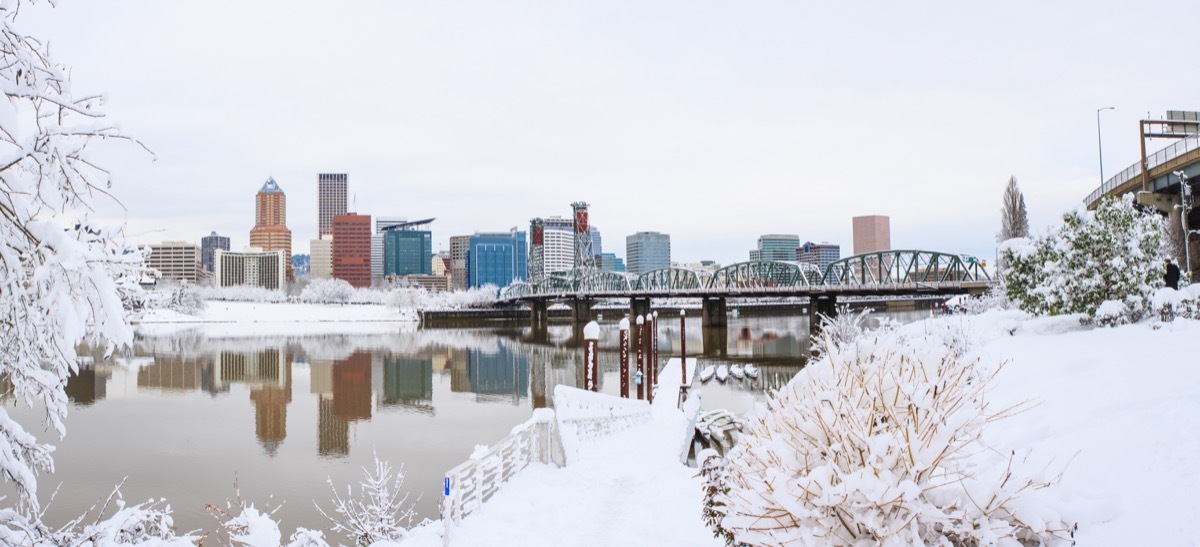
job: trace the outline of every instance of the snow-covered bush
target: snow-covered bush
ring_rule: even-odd
[[[984,375],[973,360],[963,359],[936,339],[904,340],[896,334],[841,345],[825,341],[826,355],[806,367],[750,417],[737,446],[724,461],[724,476],[716,479],[706,475],[705,517],[715,522],[714,531],[731,545],[821,544],[836,545],[967,545],[1070,544],[1073,525],[1062,518],[1046,488],[1055,482],[1024,471],[1024,462],[1012,458],[1005,465],[979,466],[977,456],[988,451],[980,439],[984,425],[1006,414],[989,409],[983,395],[994,373]],[[720,472],[715,462],[707,470]]]
[[[850,343],[862,336],[866,330],[865,324],[873,309],[867,307],[856,314],[850,312],[848,306],[839,306],[837,313],[831,317],[824,314],[817,314],[821,323],[821,335],[812,344],[814,355],[820,357],[832,348],[831,345],[842,345]]]
[[[191,534],[175,534],[170,507],[158,500],[135,505],[126,505],[121,496],[118,485],[99,508],[93,506],[88,512],[73,519],[58,529],[51,529],[38,518],[31,519],[11,510],[0,510],[0,544],[13,547],[24,546],[63,545],[79,546],[140,545],[174,545],[187,546],[194,545],[200,538]]]
[[[1151,307],[1154,314],[1163,321],[1170,321],[1178,317],[1190,319],[1200,319],[1200,284],[1192,284],[1177,290],[1165,287],[1156,291],[1151,300]]]
[[[1007,295],[1021,310],[1040,315],[1055,315],[1082,313],[1093,319],[1104,301],[1121,301],[1128,307],[1129,316],[1136,320],[1149,312],[1145,305],[1155,289],[1160,286],[1163,273],[1163,220],[1154,213],[1139,211],[1133,204],[1132,195],[1119,198],[1104,198],[1095,212],[1068,212],[1061,228],[1035,240],[1020,238],[1004,241],[1000,249],[1008,266],[1003,276]]]
[[[413,503],[407,503],[407,493],[401,495],[404,476],[403,468],[393,471],[389,463],[376,455],[374,459],[374,470],[363,469],[364,477],[360,485],[359,496],[355,497],[352,489],[348,484],[345,498],[339,494],[337,488],[330,484],[334,497],[333,511],[338,516],[331,516],[318,506],[318,510],[331,521],[335,532],[344,532],[354,539],[358,545],[368,545],[380,541],[398,541],[408,537],[408,528],[416,514]]]
[[[302,302],[317,303],[347,303],[353,300],[355,289],[350,283],[341,279],[330,278],[312,280],[300,293],[299,298]]]

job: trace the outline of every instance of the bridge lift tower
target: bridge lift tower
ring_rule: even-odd
[[[531,243],[529,261],[529,279],[531,283],[537,283],[545,279],[544,245],[544,221],[541,217],[532,219],[531,220],[530,232],[531,236]]]
[[[596,270],[593,246],[589,231],[588,204],[582,201],[572,203],[574,223],[574,236],[575,258],[574,263],[576,274],[582,277]]]

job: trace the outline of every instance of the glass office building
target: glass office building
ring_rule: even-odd
[[[528,252],[526,232],[519,231],[496,233],[478,233],[471,236],[467,255],[468,287],[479,287],[489,284],[502,288],[515,281],[524,281],[528,279]]]

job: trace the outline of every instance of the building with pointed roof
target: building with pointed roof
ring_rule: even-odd
[[[269,252],[274,251],[283,251],[287,271],[286,278],[292,280],[291,258],[291,232],[286,225],[286,195],[276,181],[271,177],[265,182],[256,195],[255,224],[250,233],[250,246]]]

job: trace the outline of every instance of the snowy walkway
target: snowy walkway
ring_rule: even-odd
[[[701,482],[695,470],[678,462],[688,423],[674,405],[679,381],[670,386],[666,379],[679,377],[677,358],[661,372],[664,396],[655,401],[653,421],[582,445],[575,459],[565,468],[535,463],[507,484],[477,512],[450,529],[450,545],[457,547],[508,545],[559,547],[616,545],[629,546],[723,546],[703,524],[700,513],[702,501]],[[442,539],[432,530],[418,530],[404,547],[442,547]]]

